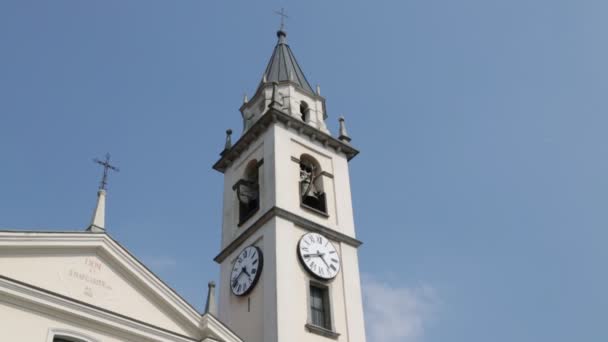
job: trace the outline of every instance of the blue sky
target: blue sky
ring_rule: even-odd
[[[203,306],[207,281],[218,278],[218,269],[212,258],[218,253],[221,213],[222,175],[210,169],[222,147],[225,128],[241,129],[239,110],[243,93],[253,94],[274,45],[278,19],[272,11],[285,6],[290,15],[287,26],[289,42],[311,84],[319,84],[327,100],[330,128],[336,133],[338,115],[345,115],[353,144],[363,152],[350,163],[358,238],[364,242],[359,254],[365,294],[369,341],[522,341],[606,341],[608,230],[608,115],[608,1],[513,0],[410,1],[161,1],[3,0],[0,4],[0,227],[5,229],[76,230],[86,228],[92,211],[101,170],[90,160],[109,151],[122,171],[110,178],[107,225],[110,233],[199,309]]]

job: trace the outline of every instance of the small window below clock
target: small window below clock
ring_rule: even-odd
[[[311,283],[310,286],[310,296],[309,300],[310,306],[310,323],[315,326],[323,328],[327,330],[332,330],[331,321],[329,299],[329,292],[328,288],[324,286]]]

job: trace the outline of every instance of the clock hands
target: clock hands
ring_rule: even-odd
[[[233,284],[235,284],[237,283],[239,278],[243,273],[246,274],[251,280],[251,276],[248,271],[247,271],[245,266],[243,266],[240,273],[235,277],[233,279]]]
[[[326,254],[320,254],[319,258],[320,256],[320,258],[327,267],[329,269],[330,266],[329,265],[325,260],[323,256],[324,255]]]
[[[322,253],[318,252],[315,254],[304,254],[304,257],[311,257],[311,256],[320,258],[323,262],[328,268],[330,267],[328,263],[325,261],[324,256],[327,253]]]

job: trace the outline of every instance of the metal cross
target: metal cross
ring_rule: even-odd
[[[284,20],[285,18],[289,18],[286,13],[284,9],[285,8],[281,8],[281,11],[273,11],[280,16],[281,16],[281,23],[280,30],[283,31],[284,29]]]
[[[102,179],[100,183],[100,188],[98,189],[105,190],[106,190],[107,182],[108,171],[111,170],[118,172],[119,172],[119,169],[109,163],[110,158],[110,154],[106,153],[104,162],[96,158],[93,161],[103,166],[104,170]]]

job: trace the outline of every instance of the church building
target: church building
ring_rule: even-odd
[[[348,162],[359,153],[352,145],[343,118],[339,118],[339,131],[333,136],[328,128],[325,98],[321,96],[319,87],[311,87],[287,42],[287,35],[282,28],[277,33],[277,43],[255,93],[241,104],[243,131],[238,139],[233,139],[231,130],[227,131],[225,146],[213,168],[224,175],[221,244],[215,260],[221,267],[216,299],[216,283],[209,283],[206,310],[201,314],[112,237],[105,224],[106,180],[107,172],[113,169],[108,159],[98,162],[104,166],[104,174],[91,224],[81,231],[43,231],[0,230],[0,340],[23,342],[207,342],[211,341],[234,342],[365,342],[365,333],[357,249],[362,243],[356,239],[352,205]]]

